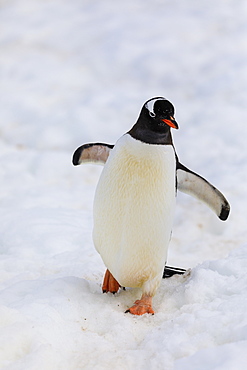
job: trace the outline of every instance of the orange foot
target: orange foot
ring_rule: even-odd
[[[152,308],[152,297],[145,295],[143,295],[140,300],[135,301],[134,305],[127,310],[126,313],[129,312],[132,314],[137,315],[142,315],[146,313],[154,314],[154,310]]]
[[[102,288],[103,293],[112,292],[110,293],[116,294],[120,287],[120,285],[107,268],[105,274],[103,283]]]

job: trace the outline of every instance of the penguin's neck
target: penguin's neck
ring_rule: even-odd
[[[145,122],[140,122],[139,119],[138,120],[128,133],[132,137],[135,139],[148,144],[159,145],[173,145],[173,144],[171,133],[169,128],[166,132],[160,132],[151,130]]]

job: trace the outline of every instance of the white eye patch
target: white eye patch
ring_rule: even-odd
[[[145,106],[149,112],[149,114],[151,117],[155,117],[155,114],[153,110],[155,102],[159,100],[165,100],[165,98],[161,97],[156,97],[158,98],[154,98],[148,101],[145,105]]]

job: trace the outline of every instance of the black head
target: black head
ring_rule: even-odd
[[[137,139],[150,144],[171,144],[172,140],[170,130],[171,127],[177,129],[178,129],[178,125],[174,118],[174,113],[175,113],[173,105],[169,101],[162,97],[157,97],[149,100],[143,105],[140,115],[137,122],[129,132],[131,136]]]

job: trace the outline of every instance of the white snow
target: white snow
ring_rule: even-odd
[[[247,6],[245,0],[193,1],[163,0],[106,0],[102,3],[98,0],[1,0],[0,5],[0,179],[0,368],[8,370],[146,369],[185,370],[246,370],[247,358],[247,275],[246,189],[247,177],[246,123],[247,73]],[[92,243],[92,202],[101,167],[90,165],[72,167],[71,160],[72,152],[83,143],[99,141],[113,143],[133,125],[144,102],[154,96],[165,96],[176,108],[175,117],[181,129],[172,133],[177,152],[182,163],[205,177],[224,193],[232,206],[229,220],[222,222],[202,203],[184,194],[178,195],[172,240],[170,244],[168,261],[169,265],[192,268],[192,274],[186,278],[177,276],[163,281],[154,300],[155,316],[136,317],[123,313],[139,295],[139,291],[129,289],[114,296],[101,293],[101,284],[105,268]]]

